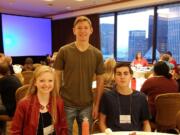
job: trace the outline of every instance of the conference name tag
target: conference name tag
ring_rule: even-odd
[[[50,126],[43,128],[43,131],[44,135],[49,135],[53,133],[54,131],[54,127],[55,126],[51,125]]]
[[[120,123],[124,124],[125,123],[131,123],[131,115],[119,115],[119,119]]]

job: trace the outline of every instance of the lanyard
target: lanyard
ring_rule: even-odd
[[[130,101],[129,106],[129,113],[131,117],[132,122],[133,124],[133,120],[135,125],[137,124],[137,123],[133,115],[132,110],[132,96],[133,92],[130,96],[129,101]],[[116,91],[115,90],[116,95],[117,99],[116,97],[118,108],[118,115],[121,115],[122,114],[121,103],[119,102],[120,100],[119,93]]]
[[[117,97],[118,111],[118,115],[121,115],[122,113],[120,100],[119,95],[119,94],[116,90]],[[131,116],[132,112],[132,93],[129,98],[129,102],[130,100],[129,105],[129,113]]]

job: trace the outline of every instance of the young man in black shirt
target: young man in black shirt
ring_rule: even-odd
[[[116,86],[115,84],[114,88],[110,91],[105,91],[101,99],[100,110],[100,127],[102,132],[105,132],[106,129],[109,128],[113,131],[151,131],[150,125],[149,122],[149,117],[148,104],[145,95],[139,92],[135,91],[132,90],[129,86],[129,84],[132,78],[133,73],[129,64],[123,63],[118,63],[115,68],[114,70]]]

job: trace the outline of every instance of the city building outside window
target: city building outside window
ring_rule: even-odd
[[[125,12],[119,12],[117,18],[117,60],[120,61],[127,61],[131,62],[135,57],[136,53],[140,51],[145,58],[150,62],[152,61],[152,38],[153,24],[154,12],[153,8],[142,8],[144,9],[133,10]]]
[[[165,53],[166,51],[170,51],[172,54],[174,58],[179,65],[180,61],[180,4],[172,4],[174,5],[170,5],[162,6],[158,7],[157,14],[158,12],[157,25],[157,47],[156,47],[158,52],[159,53],[155,55],[157,56],[155,57],[159,58],[159,55],[158,54]]]
[[[103,58],[105,59],[110,58],[114,58],[114,14],[109,14],[105,15],[102,15],[100,18],[100,30],[101,46],[101,50],[103,54]]]

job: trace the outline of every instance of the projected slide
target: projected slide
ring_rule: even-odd
[[[51,21],[50,19],[38,18],[19,16],[2,14],[2,26],[3,42],[3,46],[5,55],[14,56],[44,56],[47,54],[51,54],[52,52],[52,42],[51,25]]]

